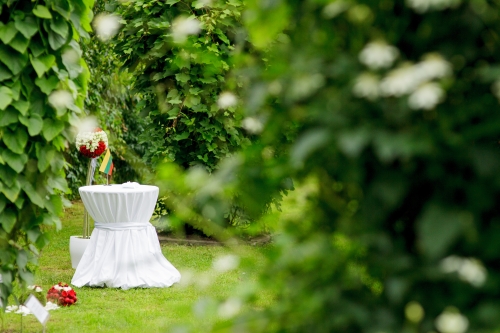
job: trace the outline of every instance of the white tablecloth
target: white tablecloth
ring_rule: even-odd
[[[80,195],[87,210],[96,223],[90,239],[90,243],[85,251],[72,279],[71,283],[77,287],[88,286],[103,286],[127,289],[137,287],[167,287],[180,281],[180,273],[162,254],[155,228],[149,222],[153,213],[158,195],[158,190],[156,186],[141,185],[136,188],[127,188],[120,185],[93,185],[79,188]]]

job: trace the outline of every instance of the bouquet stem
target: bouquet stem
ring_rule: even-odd
[[[89,164],[87,173],[86,184],[88,186],[92,185],[93,178],[96,165],[96,158],[90,158],[89,160]],[[84,206],[84,218],[83,229],[83,233],[82,235],[84,239],[86,239],[90,238],[90,224],[89,220],[90,220],[88,212]]]

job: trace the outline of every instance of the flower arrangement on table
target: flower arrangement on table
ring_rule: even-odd
[[[70,306],[77,302],[77,298],[76,293],[67,283],[60,282],[53,286],[47,293],[46,299],[51,302],[57,304],[61,306]]]
[[[76,146],[81,154],[89,158],[95,158],[99,156],[107,150],[108,144],[108,139],[106,133],[99,128],[98,128],[91,132],[81,132],[77,134],[76,141]]]

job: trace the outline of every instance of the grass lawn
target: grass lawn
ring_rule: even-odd
[[[245,281],[254,279],[260,263],[264,261],[264,252],[269,248],[243,245],[231,248],[220,246],[190,246],[170,244],[162,246],[163,253],[172,264],[181,271],[183,277],[180,283],[168,288],[134,289],[126,290],[106,288],[75,288],[79,301],[73,306],[50,311],[50,318],[47,325],[47,332],[121,332],[125,333],[136,332],[165,332],[178,325],[188,326],[198,332],[204,332],[219,319],[216,302],[231,295],[232,291],[241,286]],[[69,251],[69,236],[80,235],[83,221],[83,206],[79,201],[65,211],[62,231],[50,231],[51,243],[41,252],[35,283],[43,288],[45,293],[52,285],[61,281],[69,284],[75,271],[71,267]],[[253,265],[221,273],[212,269],[213,259],[229,254],[236,254],[245,262],[253,262]],[[8,313],[3,315],[3,332],[21,332],[21,315]],[[33,315],[22,317],[22,332],[41,332],[42,328]],[[258,305],[265,306],[272,304],[272,295],[262,294]]]

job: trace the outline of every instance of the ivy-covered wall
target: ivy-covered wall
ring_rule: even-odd
[[[62,153],[69,146],[70,134],[68,129],[82,111],[84,101],[86,96],[89,71],[82,58],[78,40],[89,35],[93,0],[7,1],[0,1],[0,226],[0,273],[3,281],[0,285],[0,297],[4,306],[16,280],[25,285],[33,282],[31,264],[36,264],[39,251],[49,241],[43,230],[45,226],[61,227],[59,218],[64,204],[62,194],[68,190],[64,171],[65,161]]]

